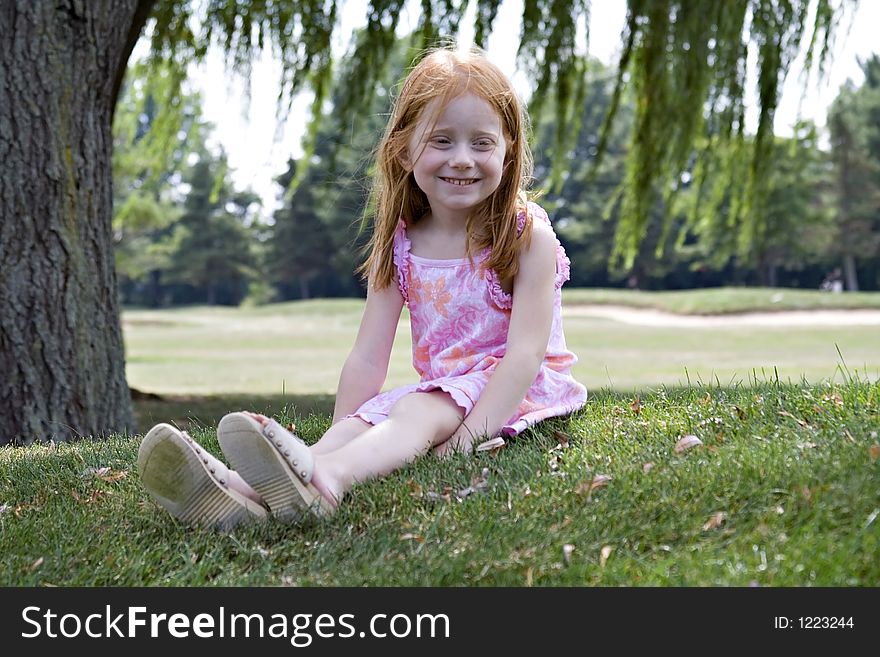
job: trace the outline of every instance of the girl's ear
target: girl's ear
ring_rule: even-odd
[[[412,162],[407,148],[397,155],[397,159],[401,166],[409,173],[412,169]]]

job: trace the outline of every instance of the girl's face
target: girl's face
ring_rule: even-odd
[[[466,217],[468,211],[491,195],[501,182],[507,145],[498,113],[486,100],[472,93],[464,93],[450,101],[438,116],[436,111],[438,100],[433,101],[425,107],[411,137],[404,166],[411,170],[420,189],[426,194],[433,214],[443,214],[453,217],[460,215]]]

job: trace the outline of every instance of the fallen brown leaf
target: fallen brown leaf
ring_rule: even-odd
[[[419,484],[413,480],[408,480],[407,485],[410,490],[410,496],[414,497],[419,498],[423,496],[422,488],[420,484]]]
[[[533,569],[531,566],[527,568],[526,575],[526,586],[530,588],[533,584]]]
[[[402,541],[414,540],[421,544],[423,544],[425,541],[424,537],[418,534],[410,533],[406,533],[401,536],[400,539]]]
[[[586,493],[586,502],[591,502],[593,490],[606,486],[612,477],[610,475],[600,474],[596,474],[588,481],[582,482],[577,488],[575,492],[580,495]]]
[[[291,433],[295,433],[296,429],[296,425],[292,422],[291,422],[287,424],[286,429]]]
[[[880,444],[872,444],[869,449],[869,456],[872,461],[876,461],[880,456]]]
[[[606,486],[612,478],[610,475],[602,474],[595,474],[590,480],[586,480],[580,483],[576,489],[575,492],[580,495],[587,493],[587,502],[589,500],[593,491],[599,488]]]
[[[737,415],[740,420],[745,420],[746,418],[746,413],[738,406],[734,406],[734,409]]]
[[[449,493],[445,493],[441,494],[434,491],[427,491],[424,495],[425,498],[432,501],[443,501],[447,502],[451,501],[451,496]]]
[[[836,393],[831,394],[827,394],[823,396],[823,401],[830,401],[839,406],[843,406],[844,402],[840,394]]]
[[[702,529],[704,531],[709,531],[715,529],[719,527],[723,524],[726,519],[727,515],[725,512],[721,511],[712,514],[703,526]]]
[[[637,415],[640,413],[642,407],[640,403],[640,397],[637,395],[631,404],[630,407],[633,413]]]
[[[555,532],[571,524],[572,520],[571,516],[566,516],[562,521],[551,526],[551,531]]]
[[[613,546],[608,545],[601,547],[600,556],[600,567],[604,568],[613,550]]]
[[[778,414],[785,417],[788,417],[796,421],[800,426],[806,428],[810,425],[805,421],[795,416],[789,412],[783,410],[779,410]]]
[[[106,482],[111,482],[126,478],[127,476],[127,472],[122,470],[118,471],[113,471],[108,468],[109,472],[103,475],[97,475],[98,478]]]
[[[496,437],[481,443],[476,447],[476,452],[488,452],[492,455],[496,455],[502,448],[506,446],[506,442],[502,437],[498,436]]]
[[[44,557],[40,556],[42,557],[37,558],[29,567],[29,571],[32,572],[38,569],[44,562]]]
[[[570,436],[566,433],[557,429],[552,432],[553,437],[556,439],[560,446],[564,448],[568,446],[571,440]]]
[[[695,435],[685,435],[677,441],[674,447],[675,453],[681,454],[695,447],[700,446],[704,443]]]

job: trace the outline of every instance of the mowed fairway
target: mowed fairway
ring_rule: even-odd
[[[786,382],[844,380],[848,375],[871,381],[880,379],[880,324],[835,324],[826,317],[822,324],[787,323],[783,312],[776,321],[750,325],[736,318],[681,322],[640,323],[638,317],[620,321],[607,312],[573,304],[566,307],[565,328],[569,346],[580,357],[573,374],[590,389],[605,388],[624,391],[698,383],[732,385],[779,379]],[[192,308],[168,310],[134,310],[122,312],[129,384],[138,390],[165,395],[275,395],[334,394],[340,369],[356,335],[363,301],[354,299],[283,303],[255,308]],[[399,326],[386,387],[415,381],[406,313]]]

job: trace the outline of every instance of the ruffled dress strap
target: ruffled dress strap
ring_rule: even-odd
[[[397,275],[398,287],[405,302],[409,303],[409,290],[410,274],[409,270],[411,243],[406,233],[406,225],[404,220],[400,218],[393,240],[393,260]]]
[[[490,296],[496,305],[502,309],[512,309],[512,295],[503,290],[499,276],[494,270],[488,269],[485,274]],[[527,207],[519,210],[517,218],[517,233],[521,235],[529,216],[534,220],[541,221],[552,228],[550,220],[545,210],[535,202],[528,202]],[[570,262],[560,241],[556,237],[556,273],[554,285],[557,290],[570,278]]]

